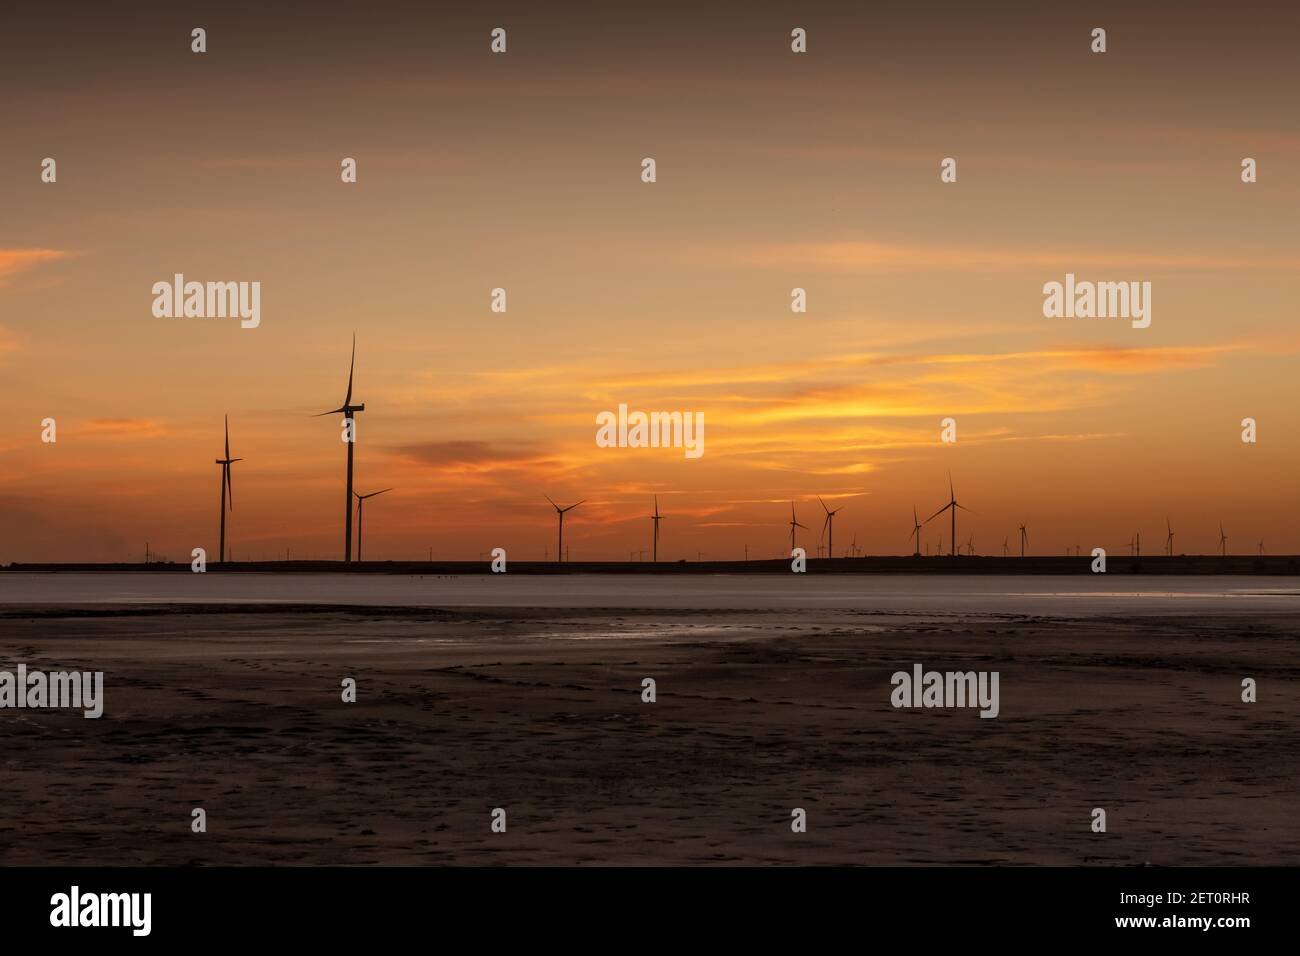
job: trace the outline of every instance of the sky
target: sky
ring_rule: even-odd
[[[835,553],[909,554],[913,506],[923,519],[946,503],[949,472],[962,505],[958,541],[994,554],[1027,523],[1030,553],[1126,549],[1136,531],[1154,553],[1172,524],[1177,553],[1216,551],[1221,521],[1233,552],[1300,553],[1296,508],[1300,136],[1292,14],[1281,3],[1235,12],[1194,4],[1004,4],[995,11],[952,4],[559,5],[312,4],[269,12],[257,4],[138,4],[110,9],[57,3],[16,10],[0,38],[0,303],[0,561],[141,561],[145,547],[175,560],[216,550],[224,415],[236,457],[228,535],[235,559],[342,557],[345,456],[337,415],[356,335],[356,490],[395,489],[366,506],[366,559],[476,559],[498,546],[522,561],[555,556],[555,501],[584,501],[564,523],[572,560],[625,560],[649,548],[654,495],[662,512],[660,560],[788,556],[790,502],[805,526],[798,542],[815,554],[826,505],[836,509]],[[1045,318],[1043,286],[1072,272],[1079,280],[1151,282],[1151,327],[1119,319]],[[152,286],[179,273],[194,281],[260,281],[262,322],[154,316]],[[704,413],[706,452],[597,446],[596,415],[618,409]],[[924,545],[949,548],[947,519],[925,526]],[[507,53],[490,53],[490,30],[507,29]],[[790,51],[792,28],[807,30],[807,54]],[[1090,51],[1092,28],[1107,29],[1107,52]],[[1242,158],[1257,160],[1258,182],[1241,182]],[[507,289],[507,312],[491,312],[491,289]],[[191,52],[193,27],[207,30],[207,53]],[[957,182],[940,182],[943,158],[957,160]],[[357,160],[357,182],[340,181],[343,158]],[[41,182],[43,158],[57,160],[57,182]],[[791,312],[793,288],[806,289],[807,312]],[[1240,440],[1245,417],[1257,420],[1258,441]],[[644,157],[655,158],[657,182],[641,181]],[[941,441],[942,419],[955,419],[957,441]],[[41,441],[45,418],[57,421],[57,442]]]

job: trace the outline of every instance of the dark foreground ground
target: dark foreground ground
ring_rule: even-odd
[[[967,614],[891,616],[859,611],[481,611],[192,607],[0,609],[0,668],[105,670],[106,714],[97,721],[66,712],[0,709],[0,864],[769,864],[1296,864],[1300,859],[1300,614],[1069,620]],[[936,670],[1000,670],[1001,717],[981,720],[976,711],[894,710],[889,676],[918,662]],[[1259,702],[1241,702],[1242,677],[1258,680]],[[791,833],[793,807],[808,810],[808,833]],[[1106,808],[1108,833],[1090,832],[1093,807]],[[507,809],[507,833],[490,832],[492,808]],[[191,833],[192,808],[207,810],[208,833]],[[358,703],[339,700],[344,677],[358,682]],[[640,701],[644,677],[657,680],[658,702]]]

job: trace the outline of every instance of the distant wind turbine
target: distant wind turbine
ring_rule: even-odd
[[[973,531],[968,538],[968,556],[974,556],[973,541]]]
[[[921,540],[920,535],[923,526],[918,520],[915,504],[913,508],[914,520],[913,530],[908,540],[915,539],[915,544],[914,557],[920,557]],[[927,543],[927,557],[929,550]]]
[[[1003,553],[1004,558],[1008,556],[1009,546],[1008,544],[1009,538],[1004,536]]]
[[[657,494],[654,499],[655,510],[651,518],[653,525],[653,561],[657,563],[657,548],[659,536],[659,523],[663,516],[658,512],[657,498]]]
[[[792,516],[790,524],[791,550],[793,552],[796,546],[796,528],[802,528],[807,531],[806,527],[799,523],[796,519],[794,502],[791,500],[791,512]]]
[[[315,417],[342,413],[350,428],[347,444],[346,500],[345,527],[345,563],[351,563],[352,501],[354,496],[353,485],[353,468],[354,462],[355,430],[354,413],[365,410],[365,404],[352,405],[353,377],[355,362],[355,333],[353,338],[347,390],[342,407],[322,413]]]
[[[223,563],[226,559],[225,538],[226,515],[227,507],[233,511],[233,493],[231,465],[235,462],[244,460],[240,458],[230,458],[230,450],[228,420],[226,415],[225,422],[225,447],[224,458],[215,460],[216,463],[222,466],[222,485],[220,515],[220,532],[218,561]]]
[[[1172,557],[1173,549],[1174,535],[1168,517],[1167,519],[1167,528],[1166,551],[1168,556]]]
[[[387,488],[382,490],[363,495],[353,492],[358,502],[357,545],[356,555],[359,563],[362,559],[362,529],[363,507],[365,500],[387,492],[393,490],[392,488]]]
[[[950,474],[950,502],[944,506],[927,519],[927,523],[940,515],[945,511],[951,510],[951,553],[954,557],[957,553],[955,529],[955,517],[957,509],[971,511],[957,502],[953,488],[951,473]]]
[[[567,507],[562,508],[547,496],[545,496],[555,509],[557,513],[559,521],[559,532],[557,552],[557,563],[563,562],[565,553],[563,546],[563,526],[565,513],[585,502],[585,499]]]
[[[1220,533],[1220,540],[1221,554],[1226,557],[1226,551],[1227,535],[1226,537],[1221,521],[1219,525]]]
[[[821,504],[826,514],[822,532],[827,538],[827,556],[833,559],[833,518],[843,507],[832,510],[828,509],[822,499],[818,495],[818,500]]]
[[[1019,525],[1021,556],[1025,558],[1027,541],[1027,530],[1025,522]]]

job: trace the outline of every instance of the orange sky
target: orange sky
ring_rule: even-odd
[[[1025,520],[1035,553],[1127,545],[1135,529],[1157,551],[1168,515],[1186,552],[1215,549],[1221,519],[1235,551],[1300,552],[1296,359],[1300,135],[1294,124],[1295,57],[1269,8],[1235,23],[1192,6],[1178,19],[1101,4],[1077,14],[1022,7],[1009,13],[752,9],[740,20],[674,8],[547,17],[522,7],[482,16],[366,6],[325,8],[309,23],[237,6],[194,15],[142,8],[19,22],[0,39],[6,97],[0,108],[0,371],[8,406],[0,425],[0,562],[139,560],[145,544],[177,560],[199,545],[215,554],[222,416],[230,414],[236,497],[229,530],[235,558],[341,556],[344,453],[335,419],[310,417],[342,402],[351,333],[357,333],[357,490],[396,489],[366,508],[367,558],[474,558],[498,545],[520,560],[554,549],[555,518],[544,498],[587,501],[565,521],[572,559],[617,559],[648,546],[653,494],[665,514],[660,558],[774,557],[787,550],[791,498],[815,548],[822,498],[837,505],[836,552],[853,539],[870,554],[907,552],[913,503],[924,516],[944,504],[949,468],[965,505],[958,536],[990,554]],[[1152,282],[1153,324],[1042,317],[1042,286],[1069,273],[1094,280]],[[151,286],[179,271],[189,279],[262,282],[262,323],[153,317]],[[618,407],[705,413],[706,453],[596,447],[595,415]],[[488,54],[488,30],[509,29],[509,53]],[[809,54],[789,53],[790,27],[809,30]],[[1088,31],[1108,27],[1110,52],[1090,54]],[[209,53],[188,51],[193,25],[207,26]],[[1240,183],[1241,157],[1258,159],[1260,182]],[[958,159],[958,183],[939,183],[942,157]],[[808,289],[808,314],[789,312],[793,286]],[[339,182],[342,157],[358,159],[358,183]],[[639,182],[643,156],[656,157],[658,183]],[[1259,420],[1258,444],[1239,441],[1245,416]],[[58,183],[39,182],[43,157],[57,158]],[[509,291],[506,315],[487,308],[495,286]],[[958,420],[957,444],[939,442],[942,418]],[[58,420],[58,444],[39,441],[43,418]]]

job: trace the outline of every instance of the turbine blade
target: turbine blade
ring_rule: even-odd
[[[228,463],[224,468],[224,477],[227,487],[227,492],[228,510],[233,511],[233,472]]]
[[[556,505],[554,501],[550,499],[548,495],[543,495],[547,499],[557,511],[557,512],[561,510],[558,505]]]
[[[225,458],[230,459],[229,439],[228,416],[225,416]]]
[[[829,514],[831,512],[827,508],[823,500],[818,495],[817,497],[819,502],[825,511]]]
[[[346,406],[351,405],[353,386],[353,376],[355,360],[355,332],[353,338],[347,392],[344,404]]]
[[[953,506],[951,502],[944,506],[928,518],[926,519],[925,523],[927,523],[940,515]]]

